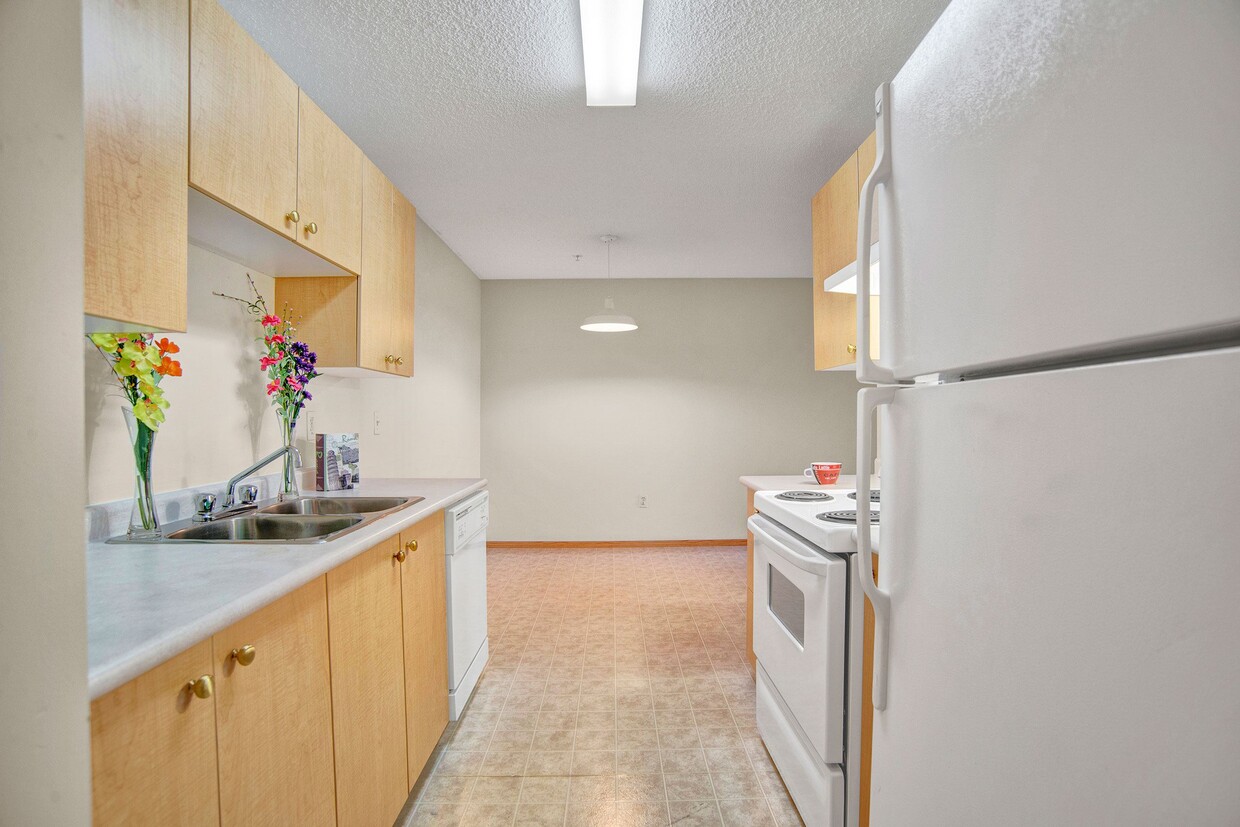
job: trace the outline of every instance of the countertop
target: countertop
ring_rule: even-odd
[[[419,520],[486,487],[486,479],[366,479],[356,489],[330,493],[334,496],[423,496],[424,500],[332,541],[319,544],[110,544],[95,542],[87,544],[88,683],[91,700],[101,696],[336,567]]]
[[[742,485],[753,491],[772,490],[790,490],[798,488],[803,488],[816,490],[849,489],[855,489],[855,475],[840,475],[836,484],[825,486],[819,485],[809,478],[801,475],[769,476],[753,475],[746,475],[739,478]],[[879,489],[877,477],[871,477],[872,488]]]

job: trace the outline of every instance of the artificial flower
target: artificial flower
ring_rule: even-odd
[[[165,419],[164,411],[170,406],[159,384],[164,376],[182,376],[181,364],[165,354],[179,352],[179,347],[165,337],[157,342],[151,333],[95,333],[88,337],[109,364],[138,421],[154,432]]]
[[[158,347],[161,358],[167,354],[174,354],[179,352],[180,350],[179,346],[172,342],[166,337],[155,343]]]
[[[159,366],[155,368],[156,372],[162,375],[182,376],[181,365],[179,361],[172,360],[169,356],[164,356]]]
[[[264,327],[277,327],[281,325],[282,321],[278,315],[268,314],[262,317],[260,324]]]

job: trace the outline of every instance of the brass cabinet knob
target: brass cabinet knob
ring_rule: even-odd
[[[418,540],[411,540],[405,544],[405,550],[410,553],[418,551]]]
[[[305,229],[307,234],[313,234],[317,233],[318,228],[316,222],[311,222],[306,225]]]
[[[297,210],[293,210],[286,214],[285,219],[293,223],[299,223],[300,219],[299,213]]]
[[[847,347],[847,352],[851,355],[855,355],[857,351],[857,346],[854,344],[849,344]]]
[[[187,683],[186,688],[194,695],[202,699],[207,699],[212,696],[214,687],[213,677],[210,675],[203,675],[196,679],[192,680]]]
[[[230,657],[234,660],[241,666],[247,666],[253,663],[256,655],[256,650],[254,646],[249,644],[236,648],[231,651]]]
[[[403,365],[403,358],[402,356],[398,356],[394,359],[395,365],[399,366]]]
[[[384,362],[389,365],[395,362],[395,358],[392,354],[387,354],[384,358]]]
[[[403,549],[399,550],[393,555],[396,560],[401,563],[405,562],[407,558],[407,552]]]

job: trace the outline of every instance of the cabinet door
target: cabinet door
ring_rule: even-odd
[[[328,615],[330,635],[332,702],[338,825],[386,825],[394,822],[408,795],[406,737],[405,678],[402,624],[402,565],[399,559],[400,537],[392,537],[327,574]]]
[[[155,2],[88,0],[83,5],[83,61],[85,148],[85,234],[84,313],[137,326],[183,331],[186,325],[187,289],[187,201],[186,192],[189,82],[188,53],[189,23],[188,2]]]
[[[190,691],[189,683],[212,672],[211,642],[206,640],[91,703],[92,812],[94,825],[212,825],[219,825],[214,697],[200,698]]]
[[[297,206],[302,230],[298,240],[305,246],[332,262],[354,273],[360,272],[362,207],[362,152],[348,137],[304,92],[300,90],[297,189]]]
[[[843,359],[834,344],[847,338],[845,345],[855,342],[855,317],[852,321],[851,330],[846,330],[841,295],[847,300],[847,294],[831,294],[823,292],[823,283],[834,273],[855,260],[858,198],[857,177],[857,157],[855,153],[832,177],[813,198],[811,206],[812,223],[815,356],[815,370],[823,370],[853,361],[845,350]]]
[[[249,217],[289,237],[295,237],[299,227],[288,216],[297,206],[298,87],[248,34],[213,0],[193,0],[191,13],[190,126],[189,184]]]
[[[256,824],[334,825],[335,803],[327,608],[325,578],[319,578],[213,636],[216,684],[221,826]],[[246,665],[231,653],[253,646],[253,661]]]
[[[373,163],[365,158],[363,181],[363,209],[361,274],[359,280],[359,366],[407,376],[412,375],[413,363],[415,209]]]
[[[448,656],[444,529],[444,513],[436,512],[400,534],[401,547],[409,554],[403,566],[403,595],[406,697],[408,730],[408,787],[412,788],[448,723]]]

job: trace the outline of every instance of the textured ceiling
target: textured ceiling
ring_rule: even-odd
[[[579,278],[605,275],[603,233],[615,233],[611,271],[615,277],[801,277],[810,275],[809,198],[872,129],[871,101],[876,85],[893,77],[947,3],[934,0],[646,0],[636,108],[585,108],[578,0],[300,0],[222,0],[223,4],[413,201],[422,216],[481,278]]]

